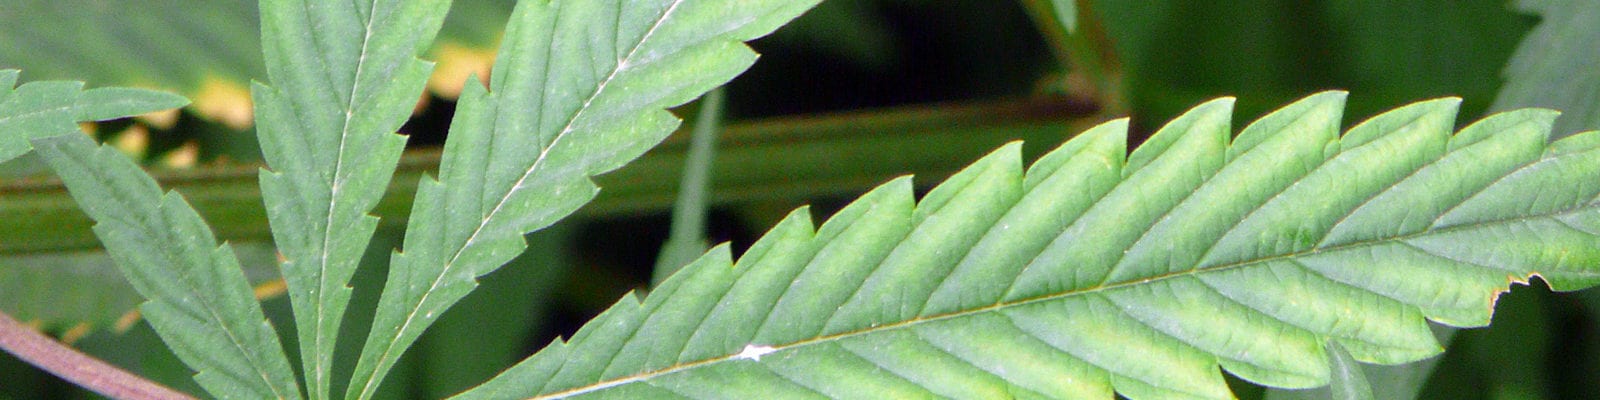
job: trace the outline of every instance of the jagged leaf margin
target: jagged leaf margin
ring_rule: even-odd
[[[138,320],[135,308],[144,300],[118,271],[115,260],[103,250],[26,254],[0,256],[0,309],[23,321],[37,322],[45,332],[63,332],[64,337],[83,335],[106,326],[119,333]],[[240,260],[244,274],[258,293],[273,286],[258,286],[278,279],[276,250],[268,243],[233,243],[233,249]]]
[[[553,223],[592,199],[598,190],[588,177],[620,167],[663,139],[682,122],[664,108],[682,104],[727,81],[750,66],[756,55],[741,42],[763,36],[813,6],[817,0],[553,0],[520,1],[514,10],[487,90],[479,85],[467,84],[451,125],[438,180],[423,178],[413,207],[402,252],[396,253],[367,342],[363,349],[346,397],[367,399],[399,357],[437,317],[476,286],[475,278],[495,270],[524,249],[523,235]]]
[[[94,230],[131,284],[149,301],[140,306],[141,312],[173,352],[196,372],[195,380],[210,393],[220,398],[300,399],[300,392],[275,330],[266,319],[230,245],[219,245],[210,229],[189,204],[176,192],[164,192],[137,165],[110,146],[98,146],[85,135],[78,134],[36,139],[32,142],[44,160],[56,171],[85,212],[96,221]]]
[[[21,71],[12,69],[0,70],[0,163],[20,156],[31,150],[30,139],[78,133],[77,122],[98,121],[133,116],[149,112],[180,107],[188,103],[186,98],[168,93],[139,89],[113,87],[84,90],[82,81],[38,81],[15,86]]]
[[[1600,41],[1600,25],[1592,22],[1600,19],[1600,0],[1524,0],[1511,2],[1513,8],[1523,12],[1542,16],[1543,20],[1523,37],[1501,74],[1505,80],[1488,111],[1502,111],[1530,107],[1541,107],[1562,110],[1563,114],[1557,119],[1552,130],[1556,136],[1600,128],[1600,69],[1591,68],[1592,60],[1600,56],[1600,48],[1591,45]],[[1372,377],[1372,389],[1381,398],[1415,398],[1439,361],[1434,359],[1400,366],[1364,366],[1365,374]],[[1268,391],[1266,400],[1322,399],[1331,395],[1328,390],[1306,391],[1280,391]],[[1443,341],[1449,342],[1454,330],[1445,328]],[[1354,12],[1352,18],[1369,18],[1368,13]],[[1393,57],[1378,55],[1377,59],[1386,62]],[[1425,64],[1428,57],[1420,57],[1417,62]]]
[[[377,226],[379,218],[369,215],[387,188],[404,147],[405,138],[396,134],[419,98],[433,65],[415,57],[430,45],[451,3],[447,0],[373,0],[329,3],[315,0],[265,0],[261,2],[263,56],[273,87],[255,83],[252,88],[263,154],[271,170],[260,171],[260,185],[274,239],[285,259],[282,269],[294,313],[309,397],[316,400],[328,397],[337,335],[350,298],[350,281]]]
[[[860,198],[815,231],[804,209],[788,216],[733,265],[727,246],[718,247],[640,300],[630,295],[578,331],[460,398],[1011,398],[1111,398],[1114,391],[1130,398],[1232,398],[1218,368],[1268,387],[1305,388],[1327,385],[1330,367],[1323,346],[1332,341],[1361,362],[1396,365],[1442,352],[1424,320],[1462,327],[1487,325],[1495,299],[1510,284],[1541,275],[1556,290],[1575,290],[1600,283],[1600,134],[1583,134],[1546,145],[1555,111],[1523,110],[1491,116],[1451,136],[1458,99],[1421,102],[1374,117],[1338,137],[1345,94],[1330,91],[1290,105],[1250,125],[1229,144],[1231,98],[1205,103],[1172,122],[1125,157],[1125,119],[1091,129],[1038,160],[1024,173],[1018,144],[1008,145],[946,181],[915,204],[909,178],[893,181]]]

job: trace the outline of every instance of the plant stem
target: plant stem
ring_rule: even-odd
[[[717,137],[719,133],[726,94],[724,88],[718,88],[704,96],[692,133],[679,192],[673,207],[670,234],[656,262],[651,282],[652,287],[658,285],[674,272],[692,261],[706,251],[706,216],[709,205],[710,180]]]
[[[917,174],[919,181],[935,182],[1005,142],[1026,139],[1029,154],[1038,154],[1061,143],[1068,135],[1102,122],[1101,105],[1074,98],[1041,96],[1028,98],[914,106],[856,112],[776,118],[729,124],[720,136],[719,167],[711,176],[713,198],[719,204],[761,200],[800,200],[817,196],[856,193],[898,175]],[[99,246],[90,222],[55,178],[0,181],[0,235],[0,255],[41,253],[93,249]],[[157,171],[151,173],[163,187],[181,192],[213,227],[221,240],[237,242],[271,240],[257,182],[259,165],[240,164],[197,169]],[[624,215],[668,209],[686,158],[688,134],[676,135],[625,168],[595,178],[604,191],[578,214],[582,215]],[[436,149],[408,151],[402,158],[388,192],[373,212],[389,223],[404,222],[421,176],[438,167],[439,153]]]
[[[1023,0],[1022,3],[1026,12],[1033,21],[1051,53],[1062,68],[1069,68],[1074,64],[1067,42],[1071,33],[1066,28],[1064,23],[1058,19],[1050,0]]]
[[[1076,30],[1069,32],[1058,19],[1051,0],[1023,0],[1024,8],[1034,21],[1047,46],[1065,74],[1062,88],[1070,94],[1092,99],[1100,105],[1103,112],[1112,115],[1121,115],[1126,113],[1125,95],[1122,91],[1120,62],[1103,25],[1093,10],[1091,1],[1084,0],[1076,1]]]
[[[23,360],[65,380],[110,398],[126,400],[142,400],[195,399],[192,396],[176,391],[85,354],[46,336],[19,322],[4,312],[0,312],[0,348]]]

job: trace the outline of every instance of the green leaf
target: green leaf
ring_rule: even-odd
[[[1492,108],[1502,110],[1523,107],[1550,107],[1566,111],[1555,123],[1555,132],[1562,134],[1600,127],[1600,72],[1593,64],[1600,52],[1594,44],[1600,42],[1600,13],[1600,0],[1521,0],[1513,3],[1522,11],[1542,16],[1543,20],[1522,41],[1503,72],[1505,82]]]
[[[1600,72],[1590,66],[1590,60],[1600,55],[1590,44],[1600,40],[1600,26],[1588,22],[1600,17],[1600,2],[1589,0],[1530,1],[1514,2],[1524,12],[1543,15],[1545,19],[1522,39],[1501,74],[1505,79],[1489,111],[1500,111],[1529,107],[1546,107],[1565,111],[1555,122],[1553,131],[1557,136],[1587,130],[1600,129]],[[1398,43],[1382,29],[1353,30],[1365,34],[1366,51],[1358,51],[1365,63],[1385,67],[1365,69],[1370,73],[1394,77],[1411,76],[1399,81],[1414,86],[1396,93],[1418,93],[1431,91],[1429,82],[1453,74],[1478,75],[1469,71],[1495,64],[1480,62],[1465,66],[1451,66],[1445,71],[1438,71],[1442,66],[1429,60],[1438,57],[1416,56],[1419,49],[1498,48],[1492,41],[1465,46],[1439,45],[1438,41],[1483,35],[1461,35],[1461,29],[1441,29],[1420,43]],[[1377,398],[1414,398],[1431,376],[1437,360],[1426,360],[1402,366],[1366,366]],[[1349,2],[1329,4],[1342,12],[1335,15],[1367,25],[1376,20],[1387,20],[1390,26],[1449,26],[1438,24],[1419,24],[1415,18],[1420,15],[1435,15],[1438,9],[1419,6],[1410,8]],[[1270,393],[1269,400],[1288,400],[1292,398],[1323,398],[1322,394]],[[1483,23],[1484,18],[1454,18],[1454,25],[1477,27],[1496,25]],[[1471,7],[1458,7],[1450,12],[1470,12]],[[1492,12],[1499,13],[1503,4],[1495,3]],[[1500,51],[1478,51],[1490,56]],[[1448,92],[1463,93],[1471,90],[1457,89]],[[1448,343],[1450,334],[1445,334],[1443,342]],[[1397,60],[1402,60],[1411,65],[1397,64]],[[1395,75],[1397,70],[1412,72]]]
[[[242,88],[249,78],[261,76],[261,58],[255,0],[228,0],[197,2],[177,0],[108,0],[90,5],[61,3],[48,0],[12,0],[0,6],[0,64],[31,70],[48,79],[83,79],[100,84],[151,86],[199,96],[202,83],[209,79],[221,79]]]
[[[797,46],[832,56],[831,60],[844,63],[851,63],[864,68],[881,71],[889,70],[904,56],[903,50],[897,47],[906,43],[897,43],[890,22],[884,17],[881,2],[873,1],[825,1],[773,33],[768,41],[776,46]],[[939,6],[929,4],[923,6]]]
[[[64,81],[32,82],[15,87],[20,70],[0,70],[0,162],[8,161],[26,153],[31,149],[29,139],[78,133],[77,122],[113,119],[184,106],[188,101],[182,97],[167,93],[139,89],[121,88],[103,88],[84,90],[82,82]]]
[[[1517,9],[1542,16],[1541,22],[1525,36],[1503,72],[1505,81],[1493,109],[1539,106],[1566,110],[1556,123],[1556,133],[1561,133],[1600,129],[1600,70],[1593,68],[1593,62],[1600,54],[1592,44],[1600,39],[1600,25],[1591,22],[1600,17],[1600,2],[1592,0],[1521,0],[1513,3]],[[1600,292],[1592,290],[1577,296],[1585,304],[1591,320],[1600,320]]]
[[[69,191],[97,223],[94,229],[127,279],[138,292],[150,300],[139,308],[170,348],[196,372],[195,380],[214,396],[228,398],[297,399],[301,396],[276,332],[265,317],[231,247],[218,244],[208,226],[179,194],[163,191],[130,160],[109,146],[97,146],[86,135],[70,135],[33,140],[34,146],[68,186]]]
[[[378,310],[347,396],[368,399],[391,367],[423,330],[476,285],[475,278],[495,270],[524,249],[523,234],[548,226],[592,199],[598,190],[588,177],[618,168],[659,142],[681,122],[664,108],[688,102],[749,68],[756,55],[741,42],[765,35],[814,5],[816,0],[706,1],[682,0],[623,1],[560,0],[520,2],[513,12],[488,89],[470,83],[463,94],[446,143],[438,180],[422,180],[407,230],[403,252],[395,253]]]
[[[1068,33],[1075,31],[1077,20],[1076,0],[1051,0],[1057,21],[1063,25]]]
[[[1364,376],[1374,399],[1416,399],[1432,375],[1434,365],[1446,357],[1440,356],[1404,364],[1388,365],[1358,364],[1361,371],[1350,370],[1349,374],[1359,374]],[[1334,397],[1333,388],[1340,383],[1337,381],[1340,371],[1334,370],[1333,380],[1328,387],[1295,390],[1279,389],[1268,389],[1262,399],[1269,400],[1326,400]],[[1439,343],[1448,345],[1452,342],[1451,337],[1458,329],[1430,323],[1430,327]],[[1497,299],[1496,306],[1498,312],[1503,313],[1507,312]],[[1497,326],[1506,325],[1503,321],[1496,321]],[[1348,359],[1348,351],[1343,354]]]
[[[332,3],[298,0],[268,0],[261,3],[263,45],[268,74],[275,87],[254,84],[253,91],[263,154],[272,171],[261,171],[260,184],[273,236],[286,260],[282,267],[294,313],[309,395],[313,399],[326,398],[330,389],[331,366],[339,329],[352,292],[348,285],[377,226],[379,218],[369,215],[386,190],[404,148],[405,138],[395,133],[410,114],[433,66],[415,57],[431,43],[449,6],[448,0],[376,0]]]
[[[143,299],[116,269],[115,260],[103,251],[81,251],[0,256],[0,309],[24,321],[38,321],[48,329],[69,329],[76,326],[96,328],[137,321],[124,319]],[[251,284],[256,285],[279,278],[276,269],[276,251],[267,243],[234,243],[233,247]]]
[[[39,255],[8,257],[0,261],[0,309],[24,321],[40,321],[47,331],[63,329],[82,323],[102,326],[111,324],[124,314],[133,310],[143,299],[115,269],[115,260],[102,252],[80,252],[76,253],[48,253]]]
[[[1327,352],[1332,370],[1330,387],[1333,400],[1374,400],[1373,390],[1364,373],[1362,365],[1353,360],[1349,353],[1336,343],[1330,342],[1327,347]]]
[[[422,398],[442,399],[478,384],[518,361],[526,354],[533,335],[550,328],[561,285],[573,281],[569,276],[574,263],[568,260],[564,247],[571,245],[572,229],[562,229],[575,224],[559,224],[527,236],[529,249],[500,270],[438,320],[419,340],[408,360],[421,361],[422,367],[411,370],[410,388],[421,387]]]
[[[1534,1],[1513,2],[1524,12],[1543,15],[1545,19],[1525,36],[1500,74],[1505,78],[1489,111],[1501,111],[1527,107],[1546,107],[1565,111],[1556,121],[1553,130],[1557,136],[1600,127],[1600,73],[1590,66],[1590,59],[1600,55],[1590,44],[1600,39],[1600,26],[1588,22],[1600,17],[1600,2],[1589,0]],[[1496,60],[1502,46],[1490,41],[1477,40],[1459,45],[1438,45],[1440,41],[1471,37],[1508,37],[1504,35],[1484,34],[1462,35],[1464,29],[1478,30],[1502,24],[1486,23],[1486,13],[1502,14],[1503,3],[1489,3],[1492,9],[1475,11],[1478,7],[1457,7],[1441,15],[1438,9],[1424,6],[1402,7],[1345,2],[1329,4],[1338,11],[1335,16],[1359,25],[1377,25],[1417,27],[1432,26],[1437,28],[1417,31],[1425,40],[1397,41],[1383,29],[1358,29],[1350,31],[1363,37],[1356,53],[1363,64],[1384,67],[1364,69],[1371,77],[1350,80],[1389,79],[1377,75],[1408,78],[1396,81],[1406,86],[1395,93],[1451,92],[1472,93],[1466,88],[1439,90],[1440,80],[1453,75],[1482,75],[1472,70],[1498,66],[1481,60]],[[1414,398],[1433,371],[1436,359],[1403,366],[1367,366],[1377,398]],[[1438,49],[1477,49],[1479,63],[1447,67],[1430,61],[1438,56],[1417,56]],[[1466,13],[1477,15],[1451,18],[1447,24],[1418,24],[1417,17],[1455,14]],[[1273,394],[1268,399],[1288,399],[1291,395]],[[1470,79],[1462,82],[1493,82],[1480,79]]]
[[[257,0],[223,0],[198,2],[183,0],[99,0],[91,6],[47,0],[11,0],[0,3],[0,67],[28,69],[35,79],[84,79],[96,85],[126,85],[174,91],[196,99],[192,112],[239,129],[250,126],[248,89],[251,79],[265,78]],[[467,71],[479,63],[478,55],[461,53],[490,51],[503,30],[504,20],[515,0],[454,1],[433,53],[441,65],[434,79],[454,81],[457,90]],[[448,88],[435,86],[435,93],[448,98],[455,98]]]
[[[792,214],[732,264],[727,246],[718,247],[643,298],[627,297],[566,340],[557,342],[461,398],[821,397],[948,398],[1111,398],[1113,390],[1129,398],[1232,398],[1217,366],[1251,382],[1288,389],[1328,385],[1331,371],[1323,345],[1335,342],[1361,363],[1397,364],[1430,357],[1441,351],[1424,319],[1457,326],[1485,326],[1498,293],[1537,274],[1560,291],[1600,285],[1600,134],[1580,135],[1546,146],[1554,111],[1526,110],[1495,115],[1452,135],[1457,99],[1421,102],[1374,117],[1338,137],[1345,94],[1331,91],[1289,105],[1253,123],[1229,143],[1231,98],[1204,103],[1173,121],[1125,158],[1125,119],[1093,128],[1043,157],[1024,173],[1018,144],[1007,145],[932,190],[917,203],[909,179],[895,180],[864,196],[814,231],[804,210]]]

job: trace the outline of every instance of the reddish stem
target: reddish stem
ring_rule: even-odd
[[[126,400],[156,400],[179,399],[194,400],[192,396],[166,387],[80,352],[64,344],[50,338],[19,322],[5,313],[0,311],[0,348],[15,356],[63,379],[110,398]]]

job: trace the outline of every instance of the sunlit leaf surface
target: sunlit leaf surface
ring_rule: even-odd
[[[726,246],[715,249],[642,298],[628,296],[566,340],[556,342],[464,398],[544,398],[590,396],[601,398],[1111,398],[1114,392],[1130,398],[1232,398],[1221,370],[1259,384],[1287,388],[1315,388],[1331,381],[1325,344],[1335,343],[1359,362],[1397,365],[1441,353],[1426,320],[1464,328],[1487,325],[1498,293],[1538,275],[1559,291],[1600,284],[1600,135],[1586,134],[1547,144],[1554,111],[1520,110],[1486,118],[1452,135],[1459,100],[1425,101],[1381,114],[1339,135],[1345,95],[1330,91],[1286,106],[1231,136],[1231,98],[1207,102],[1173,121],[1125,157],[1125,120],[1108,123],[1077,136],[1024,170],[1017,143],[1001,148],[915,201],[909,179],[895,180],[864,196],[814,229],[806,210],[796,211],[734,262]]]

